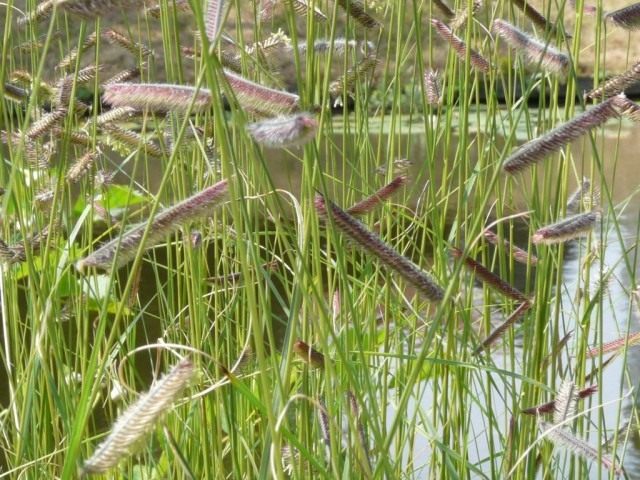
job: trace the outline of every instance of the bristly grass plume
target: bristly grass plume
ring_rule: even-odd
[[[269,116],[274,115],[280,115],[293,113],[299,109],[299,96],[288,92],[273,89],[248,80],[232,72],[225,70],[225,75],[228,82],[240,105],[244,110],[255,113]]]
[[[228,189],[228,180],[223,180],[209,187],[177,204],[164,210],[151,220],[151,225],[143,247],[148,248],[162,241],[169,234],[188,222],[211,216],[215,206],[219,205],[226,196]],[[132,260],[136,255],[142,241],[147,224],[141,224],[102,246],[90,255],[78,261],[75,266],[79,272],[84,273],[90,268],[105,270],[112,268],[117,269]]]
[[[363,2],[359,0],[337,0],[337,4],[341,6],[347,13],[359,23],[366,28],[375,28],[380,26],[380,22],[366,12]]]
[[[117,465],[121,460],[133,453],[135,446],[149,433],[157,426],[160,416],[168,411],[173,403],[188,385],[193,377],[195,368],[192,362],[185,359],[180,362],[168,373],[156,383],[119,417],[112,430],[105,440],[99,445],[91,457],[84,462],[81,471],[82,475],[96,474],[106,472]]]
[[[612,77],[604,82],[596,88],[586,93],[585,98],[597,99],[602,98],[607,98],[621,93],[629,87],[640,81],[640,62],[636,62],[631,68],[621,74]]]
[[[437,32],[451,47],[459,58],[464,62],[466,59],[467,51],[469,51],[470,64],[475,69],[483,73],[488,73],[491,69],[490,63],[481,55],[476,51],[469,48],[463,40],[456,36],[448,26],[439,20],[433,18],[431,22]]]
[[[512,174],[519,172],[538,162],[547,156],[558,151],[572,141],[577,139],[592,129],[601,125],[610,119],[618,116],[619,112],[616,107],[615,96],[591,108],[544,134],[522,145],[505,160],[503,167],[506,172]]]
[[[640,28],[640,3],[635,3],[620,9],[610,12],[605,15],[605,19],[626,30],[636,30]]]
[[[488,229],[484,231],[484,235],[488,242],[496,246],[502,245],[506,251],[516,262],[526,265],[536,266],[538,262],[537,257],[531,253],[524,250],[512,244],[508,240],[499,237],[492,231]]]
[[[310,141],[315,137],[318,127],[318,122],[314,117],[306,113],[296,114],[296,115],[265,120],[247,125],[247,129],[252,138],[258,143],[273,148],[283,148],[302,145]]]
[[[548,244],[546,245],[561,243],[588,235],[592,231],[600,217],[599,212],[591,211],[569,217],[550,225],[545,226],[537,230],[532,237],[532,243],[537,244]]]
[[[432,69],[428,69],[424,74],[423,80],[424,82],[424,90],[427,103],[432,106],[438,106],[442,104],[443,94],[440,79],[438,73]]]
[[[206,110],[211,106],[212,98],[211,92],[206,89],[197,89],[193,87],[168,84],[145,84],[123,83],[111,83],[104,86],[103,101],[113,107],[131,107],[136,109],[162,113],[171,111],[181,113],[198,113]]]
[[[356,219],[341,209],[331,201],[326,199],[318,193],[315,198],[315,209],[322,218],[331,218],[340,231],[346,235],[360,247],[379,259],[382,263],[395,271],[414,287],[428,300],[432,302],[440,302],[444,297],[444,290],[438,285],[423,271],[410,260],[400,254],[388,245]]]
[[[617,475],[623,475],[624,471],[618,462],[617,466],[612,457],[603,453],[575,435],[565,428],[556,426],[544,421],[540,421],[540,427],[543,433],[545,433],[547,439],[557,446],[564,448],[582,458],[598,462]]]
[[[540,65],[542,69],[556,73],[565,73],[569,66],[570,60],[568,55],[557,50],[550,45],[540,42],[532,36],[521,31],[509,23],[501,19],[495,19],[492,26],[492,31],[501,37],[513,48],[522,54],[528,63],[535,66]]]
[[[358,202],[347,209],[347,213],[351,215],[362,215],[368,213],[377,207],[383,202],[389,198],[401,188],[407,184],[409,178],[405,175],[400,175],[395,178],[389,183],[381,188],[370,196]]]
[[[224,5],[224,0],[206,0],[205,21],[205,32],[208,39],[213,45],[217,39],[217,38],[222,20],[222,13]]]
[[[538,415],[545,414],[554,413],[556,406],[556,400],[551,400],[551,401],[534,407],[524,408],[521,412],[528,415]],[[598,385],[590,385],[577,392],[577,398],[582,399],[587,398],[592,395],[598,391]]]

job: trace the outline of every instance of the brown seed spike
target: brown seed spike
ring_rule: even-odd
[[[558,30],[555,25],[548,20],[526,0],[511,0],[512,3],[518,8],[537,26],[546,32],[554,35],[558,35]],[[564,36],[566,38],[572,38],[565,31]]]
[[[635,3],[621,9],[610,12],[605,15],[605,19],[626,30],[635,30],[640,29],[640,3]]]
[[[527,301],[520,304],[503,323],[496,327],[481,343],[479,347],[474,350],[473,354],[478,355],[485,349],[489,348],[499,340],[507,330],[510,327],[531,308],[531,304]]]
[[[527,408],[520,411],[524,414],[531,415],[539,415],[549,413],[553,413],[555,408],[555,400],[533,407]],[[598,391],[598,385],[592,385],[577,392],[578,399],[583,399],[588,397],[592,395]]]
[[[493,22],[492,31],[502,38],[513,48],[523,53],[526,62],[532,65],[540,65],[540,67],[551,72],[560,74],[566,72],[569,66],[570,62],[568,55],[557,50],[548,44],[539,41],[533,37],[521,31],[509,23],[501,19],[497,19]]]
[[[489,286],[503,294],[503,295],[516,301],[529,304],[530,303],[530,299],[517,289],[496,275],[481,264],[467,256],[465,256],[461,250],[454,247],[452,250],[453,257],[462,259],[466,267],[470,270],[480,279]]]
[[[168,208],[159,213],[152,219],[148,234],[143,237],[148,224],[141,224],[129,230],[120,237],[116,238],[100,247],[90,255],[78,261],[75,266],[80,273],[84,273],[91,267],[101,270],[117,269],[135,258],[139,248],[149,248],[157,244],[186,223],[211,216],[215,207],[221,204],[228,191],[228,182],[223,180]]]
[[[364,4],[359,0],[337,0],[337,4],[341,6],[345,11],[363,26],[366,28],[376,28],[380,26],[380,22],[366,12]]]
[[[412,285],[428,300],[432,302],[440,302],[444,297],[444,290],[438,285],[423,271],[410,260],[399,253],[380,239],[377,235],[370,231],[359,221],[319,194],[315,198],[315,208],[319,215],[324,218],[330,217],[341,232],[346,235],[363,249],[377,258],[384,264],[396,272]]]
[[[537,266],[538,260],[536,256],[512,244],[505,239],[501,239],[493,232],[487,229],[484,233],[485,238],[492,244],[496,246],[502,244],[516,262],[526,265]]]
[[[467,52],[469,52],[470,63],[472,67],[481,72],[488,73],[491,69],[490,63],[476,51],[468,48],[464,41],[455,35],[449,27],[439,20],[433,18],[431,22],[439,35],[449,44],[456,54],[462,61],[466,61]]]
[[[600,213],[592,211],[579,214],[566,218],[556,223],[543,227],[536,231],[532,238],[532,243],[537,244],[541,243],[546,245],[561,243],[580,237],[586,236],[595,226],[600,217]]]
[[[122,83],[111,83],[104,86],[103,101],[114,107],[127,106],[138,109],[164,113],[170,111],[181,113],[201,113],[210,107],[212,100],[211,92],[206,89],[197,89],[193,87],[169,84],[144,84]]]
[[[406,185],[408,179],[406,175],[400,175],[392,180],[390,183],[381,188],[372,195],[364,199],[352,206],[346,212],[351,215],[362,215],[371,211],[398,191],[402,186]]]
[[[602,98],[607,98],[618,94],[634,84],[640,81],[640,62],[636,62],[630,69],[607,80],[596,88],[586,93],[585,98],[597,99]]]
[[[577,139],[592,129],[601,125],[610,119],[618,116],[619,112],[615,107],[616,103],[615,96],[589,109],[541,136],[530,141],[521,146],[506,159],[503,168],[507,173],[513,174],[521,171],[543,159],[547,156],[558,151],[572,141]]]

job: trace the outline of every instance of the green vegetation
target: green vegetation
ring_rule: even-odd
[[[581,37],[583,14],[577,14],[572,32],[563,29],[565,5],[545,4],[540,18],[505,0],[483,5],[475,1],[453,3],[454,19],[431,1],[342,1],[162,1],[156,6],[130,0],[66,1],[4,5],[0,99],[2,213],[0,299],[0,478],[72,478],[89,473],[109,478],[607,478],[622,475],[625,458],[638,459],[634,378],[625,372],[636,342],[636,248],[640,230],[629,231],[621,220],[633,206],[637,185],[622,199],[613,190],[629,122],[640,117],[636,103],[613,95],[633,82],[633,72],[584,100],[575,67],[584,63]],[[605,58],[606,22],[601,1],[594,7],[577,0],[575,9],[596,14],[596,59]],[[606,379],[612,351],[622,378]],[[612,283],[625,305],[609,318],[613,302]],[[594,65],[594,78],[605,77],[602,60]],[[617,25],[635,25],[632,19],[616,14]],[[174,86],[132,87],[125,82]],[[576,274],[566,279],[569,257]]]

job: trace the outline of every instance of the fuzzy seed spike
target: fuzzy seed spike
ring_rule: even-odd
[[[490,63],[476,51],[468,48],[465,42],[454,34],[450,28],[438,19],[432,19],[431,22],[438,34],[448,43],[455,53],[462,61],[466,61],[467,52],[469,51],[470,63],[473,68],[483,73],[488,73],[491,69]]]
[[[490,287],[507,297],[522,303],[530,304],[530,299],[517,289],[496,275],[478,262],[467,256],[465,256],[461,250],[457,248],[453,248],[452,253],[455,258],[459,258],[463,260],[465,267],[471,271],[480,279]]]
[[[372,195],[364,199],[352,206],[346,212],[351,215],[362,215],[370,212],[394,194],[408,182],[408,177],[404,175],[400,175],[392,180],[390,183],[381,188]]]
[[[610,21],[619,27],[628,30],[636,30],[640,29],[640,3],[635,3],[621,9],[610,12],[605,15],[605,20]]]
[[[225,75],[241,107],[246,110],[259,113],[266,113],[269,115],[281,115],[291,113],[298,110],[299,106],[299,96],[288,92],[273,89],[248,80],[232,72],[225,70]]]
[[[211,106],[212,100],[211,92],[206,89],[197,89],[192,87],[169,84],[144,84],[122,83],[111,83],[104,86],[103,101],[114,107],[121,107],[126,106],[138,109],[164,113],[170,111],[181,113],[202,113]]]
[[[341,209],[331,201],[326,199],[322,195],[317,194],[314,201],[316,210],[322,218],[331,218],[338,229],[356,243],[363,249],[379,259],[382,263],[396,272],[412,285],[428,300],[432,302],[440,302],[444,297],[444,290],[438,285],[423,271],[411,261],[400,254],[388,245],[356,219]]]
[[[222,13],[224,5],[224,0],[207,0],[205,14],[205,32],[208,39],[213,45],[216,42],[222,19]]]
[[[192,362],[185,359],[180,362],[168,373],[156,383],[119,417],[109,435],[97,448],[91,457],[84,462],[82,469],[82,474],[93,474],[106,472],[117,465],[124,458],[132,453],[136,444],[157,426],[160,416],[167,411],[190,382],[195,372],[195,368]]]
[[[490,243],[496,246],[502,245],[509,254],[517,262],[526,265],[536,266],[538,262],[537,257],[531,253],[511,244],[508,240],[500,237],[490,230],[485,230],[484,235],[487,240]]]
[[[557,50],[548,44],[543,43],[531,36],[521,31],[509,23],[501,19],[497,19],[493,22],[492,31],[502,38],[514,49],[522,53],[527,63],[534,65],[539,65],[542,69],[559,74],[564,74],[568,70],[570,62],[569,56]]]
[[[253,123],[248,125],[247,129],[249,133],[256,142],[271,148],[283,148],[303,145],[311,140],[315,137],[318,127],[317,121],[310,114],[302,113],[293,116],[276,118]]]
[[[580,457],[596,462],[600,462],[603,466],[612,471],[617,475],[623,475],[624,471],[620,465],[616,465],[613,458],[608,455],[604,455],[596,449],[574,435],[568,430],[563,428],[557,427],[547,422],[541,421],[540,426],[542,430],[551,442],[560,447],[565,448]]]
[[[615,106],[615,96],[585,111],[541,136],[530,141],[521,146],[506,159],[502,168],[508,173],[513,174],[521,171],[538,162],[547,156],[560,150],[567,144],[606,122],[610,119],[620,115]]]
[[[359,0],[336,0],[336,3],[341,7],[352,17],[365,28],[376,28],[380,26],[380,22],[366,12],[364,3]]]
[[[543,227],[536,231],[532,238],[532,243],[537,244],[541,243],[546,245],[561,243],[580,237],[586,236],[592,231],[600,217],[598,212],[591,211],[566,218],[556,223]]]
[[[228,183],[225,179],[177,204],[162,211],[151,220],[151,226],[142,248],[150,248],[160,242],[183,225],[201,218],[207,218],[213,214],[213,209],[221,203],[228,191]],[[92,267],[101,270],[117,269],[134,259],[143,240],[146,224],[141,224],[128,231],[120,237],[108,242],[88,256],[78,261],[75,267],[82,274]]]

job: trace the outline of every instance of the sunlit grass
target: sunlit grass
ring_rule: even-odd
[[[584,101],[578,83],[582,20],[569,6],[535,5],[556,26],[547,33],[510,3],[502,1],[477,8],[475,1],[451,4],[457,20],[447,18],[431,1],[365,1],[371,19],[359,10],[360,2],[275,2],[225,1],[220,23],[203,17],[213,4],[164,2],[135,10],[135,4],[96,19],[79,19],[70,1],[53,9],[49,18],[18,27],[19,11],[36,12],[36,4],[6,6],[0,70],[2,233],[0,420],[0,478],[73,478],[105,439],[122,412],[184,356],[198,368],[186,390],[157,422],[137,445],[115,450],[123,457],[103,475],[107,478],[601,478],[613,476],[625,459],[638,460],[634,379],[625,366],[633,360],[638,228],[628,232],[636,190],[621,202],[613,190],[627,118],[595,122],[564,141],[552,138],[553,148],[509,174],[503,168],[518,146],[570,121],[600,100]],[[574,420],[568,414],[557,437],[585,455],[567,453],[541,421],[520,411],[551,401],[567,380],[579,390],[597,383],[599,391],[578,403]],[[538,237],[562,219],[594,208],[595,190],[571,208],[566,203],[585,176],[602,199],[581,240],[546,246]],[[184,200],[225,179],[230,184],[226,202],[158,234],[156,219]],[[505,20],[537,37],[536,51],[528,56],[489,32],[495,19]],[[362,225],[327,204],[347,209],[395,182],[392,193],[372,209],[357,211]],[[606,63],[605,29],[597,23],[595,87]],[[566,53],[568,64],[546,73],[545,44]],[[436,69],[442,84],[441,102],[429,100],[424,74]],[[599,346],[616,339],[618,380],[605,379],[612,369]],[[458,25],[453,44],[439,39],[431,19]],[[105,89],[103,83],[136,67],[141,73]],[[116,105],[134,107],[112,121],[105,97]],[[515,324],[487,341],[492,331],[516,311]],[[130,89],[124,82],[181,85]],[[84,261],[99,252],[100,272]],[[82,70],[91,65],[103,65],[95,77]],[[425,295],[424,278],[434,282],[432,294]],[[565,32],[565,15],[576,28]]]

